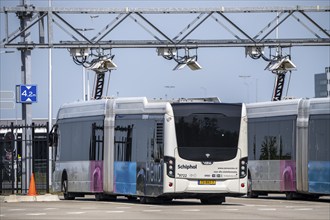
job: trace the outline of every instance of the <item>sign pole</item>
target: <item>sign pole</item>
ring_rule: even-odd
[[[32,108],[31,104],[26,103],[22,103],[22,119],[24,122],[25,129],[23,129],[22,138],[22,187],[23,193],[27,193],[27,189],[29,188],[29,182],[31,174],[32,168],[32,141],[31,143],[32,137],[32,129],[27,127],[32,125]],[[31,84],[32,79],[31,78],[31,49],[21,49],[21,80],[22,84]],[[18,15],[20,22],[21,30],[23,30],[27,27],[30,22],[33,13],[20,13],[16,15]],[[29,42],[31,38],[29,29],[21,34],[21,42],[25,43]],[[29,5],[29,0],[21,0],[21,5]]]
[[[49,125],[48,130],[50,132],[52,128],[52,85],[52,48],[49,48],[48,53],[48,127]],[[49,162],[48,160],[49,166],[49,171],[48,169],[49,174],[53,173],[52,172],[52,157],[53,157],[51,148],[49,148]],[[51,25],[52,25],[50,17],[51,17],[51,13],[49,11],[48,20],[48,30],[50,26]],[[49,185],[51,188],[52,179],[52,175],[50,175],[49,176]],[[48,5],[50,9],[52,7],[51,0],[48,0]],[[49,36],[49,38],[51,33],[49,29],[48,32],[50,33]],[[51,40],[49,40],[47,41],[51,42]]]

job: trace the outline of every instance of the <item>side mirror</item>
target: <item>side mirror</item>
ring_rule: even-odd
[[[57,147],[58,139],[57,129],[58,125],[56,123],[52,128],[50,132],[48,138],[49,138],[48,142],[49,140],[49,146],[56,147]]]

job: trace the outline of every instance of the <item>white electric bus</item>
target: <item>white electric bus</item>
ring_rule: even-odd
[[[205,204],[220,204],[225,201],[225,196],[241,196],[247,193],[247,129],[246,110],[244,104],[227,104],[214,101],[201,102],[192,100],[183,102],[149,101],[145,98],[118,98],[87,101],[63,105],[59,110],[53,135],[56,158],[53,176],[53,191],[63,191],[65,199],[71,199],[88,194],[95,194],[96,199],[114,198],[120,195],[130,198],[140,198],[141,203],[169,200],[176,198],[198,198]]]
[[[330,195],[330,98],[314,98],[312,99],[297,99],[272,102],[266,102],[247,104],[248,126],[248,141],[249,145],[248,156],[249,160],[248,169],[248,181],[249,183],[248,196],[253,197],[270,193],[285,193],[288,199],[299,197],[317,198],[324,195]]]

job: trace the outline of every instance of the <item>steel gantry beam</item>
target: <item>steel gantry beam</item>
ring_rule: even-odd
[[[36,7],[32,5],[13,7],[2,7],[0,11],[5,17],[5,21],[1,29],[1,47],[6,48],[28,49],[39,48],[101,48],[105,49],[118,48],[186,48],[209,47],[249,47],[253,46],[262,47],[322,46],[330,46],[329,22],[315,19],[311,14],[322,13],[329,17],[330,6],[315,6],[307,7],[303,6],[285,7],[245,7],[193,8],[72,8],[50,7]],[[75,26],[73,22],[68,15],[78,15],[82,16],[101,15],[107,16],[107,24],[99,30],[95,30],[95,35],[91,38],[86,37],[84,33]],[[128,40],[117,40],[111,39],[111,33],[124,23],[127,19],[131,19],[139,26],[150,35],[150,39]],[[193,16],[194,18],[190,23],[183,25],[182,30],[172,37],[172,33],[168,33],[156,25],[153,19],[167,22],[164,18],[172,15]],[[233,36],[229,39],[208,39],[203,36],[194,39],[190,38],[208,19],[215,22],[221,31]],[[307,31],[303,35],[293,38],[282,34],[280,38],[272,37],[276,29],[284,25],[290,19],[294,21]],[[255,24],[242,26],[234,21],[233,17],[239,15],[244,16],[244,14],[251,14],[255,17],[253,22],[264,22],[263,27],[253,36],[250,29]],[[10,14],[17,15],[31,15],[31,20],[28,26],[23,28],[13,26],[9,18]],[[28,32],[35,38],[28,42],[21,42],[19,37]],[[274,15],[270,21],[258,18],[263,14],[270,14]],[[97,24],[95,20],[95,27],[102,26]],[[307,34],[309,32],[310,38],[306,38]],[[171,23],[171,27],[177,24]],[[126,33],[122,33],[123,39]],[[32,32],[39,29],[37,33]]]

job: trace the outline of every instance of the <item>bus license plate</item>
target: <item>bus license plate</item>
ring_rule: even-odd
[[[216,185],[216,180],[199,180],[198,183],[200,185]]]

